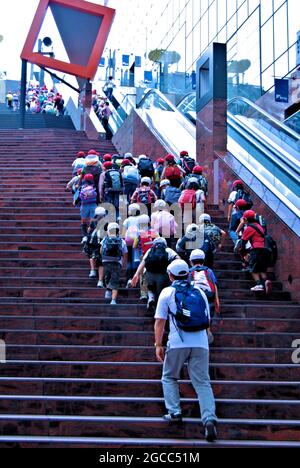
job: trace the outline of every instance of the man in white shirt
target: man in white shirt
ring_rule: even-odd
[[[178,380],[185,362],[188,366],[188,371],[194,388],[198,396],[202,420],[205,430],[206,441],[213,442],[217,437],[216,426],[217,418],[215,412],[215,401],[211,386],[209,372],[209,348],[206,330],[194,331],[185,331],[179,328],[175,317],[178,307],[176,300],[176,288],[189,285],[189,266],[183,260],[176,260],[168,266],[168,272],[172,286],[164,289],[159,298],[155,316],[155,344],[157,360],[163,364],[163,371],[162,380],[165,403],[168,413],[163,419],[170,422],[181,422],[182,418]],[[198,290],[201,295],[199,299],[199,305],[206,317],[210,318],[208,301],[204,293]],[[163,339],[165,327],[170,314],[170,328],[166,354],[163,345]]]

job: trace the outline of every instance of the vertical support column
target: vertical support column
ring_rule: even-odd
[[[218,160],[214,152],[221,151],[223,152],[227,150],[227,49],[226,44],[213,43],[208,50],[199,60],[197,64],[197,123],[196,146],[197,162],[205,167],[205,173],[207,176],[209,184],[209,193],[208,204],[219,204],[219,191]]]
[[[26,102],[26,98],[27,78],[27,60],[22,59],[21,80],[20,101],[20,124],[19,124],[21,129],[24,129],[25,125]]]

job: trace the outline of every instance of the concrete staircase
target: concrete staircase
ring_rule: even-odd
[[[72,207],[70,194],[65,193],[64,188],[71,172],[70,165],[78,150],[87,150],[93,147],[103,153],[115,151],[109,142],[88,141],[81,132],[58,130],[0,131],[0,338],[6,341],[7,362],[0,365],[0,447],[116,447],[208,447],[203,438],[197,403],[185,371],[181,386],[185,419],[182,425],[169,425],[161,420],[164,409],[160,380],[162,367],[155,361],[153,345],[153,320],[138,299],[138,291],[121,289],[119,306],[115,308],[105,303],[103,291],[96,289],[96,282],[88,279],[88,262],[81,252],[79,210]],[[219,278],[224,322],[215,327],[215,343],[211,351],[211,373],[220,421],[218,447],[300,446],[300,403],[299,399],[300,367],[291,362],[293,340],[300,338],[300,306],[292,301],[279,282],[275,281],[273,295],[268,298],[250,293],[251,280],[239,272],[240,266],[229,240],[216,261],[216,273]],[[210,213],[220,227],[227,227],[224,215],[216,206],[210,206]]]
[[[45,114],[35,114],[30,112],[26,112],[25,119],[25,129],[43,129],[50,128],[75,130],[72,120],[69,116],[64,116],[56,117],[55,115]],[[19,129],[20,125],[20,116],[19,112],[15,112],[7,108],[6,104],[0,104],[0,129]]]

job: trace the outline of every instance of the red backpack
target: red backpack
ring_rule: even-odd
[[[181,179],[181,173],[180,169],[176,166],[170,166],[166,168],[165,175],[165,179],[167,179],[171,181]]]
[[[192,209],[195,209],[196,207],[196,191],[194,190],[186,189],[188,190],[184,190],[181,195],[178,202],[182,209],[184,209],[184,207],[187,203],[188,204],[192,205]]]
[[[143,257],[145,255],[147,251],[151,249],[153,246],[154,239],[158,237],[158,233],[153,230],[148,230],[150,231],[143,232],[140,237],[140,243]]]

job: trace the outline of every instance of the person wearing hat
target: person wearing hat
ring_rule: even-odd
[[[167,272],[167,266],[175,259],[179,259],[179,257],[175,251],[170,248],[168,248],[166,239],[159,237],[153,241],[151,249],[146,252],[132,281],[132,287],[136,287],[145,269],[146,272],[146,281],[148,289],[148,311],[153,312],[159,296],[162,290],[169,285],[169,278]]]
[[[103,288],[103,280],[104,274],[103,267],[102,258],[100,254],[100,249],[101,241],[104,237],[105,227],[105,223],[103,220],[107,217],[108,213],[103,207],[97,207],[95,211],[95,217],[91,222],[88,231],[87,240],[84,244],[83,251],[89,260],[90,266],[90,271],[89,278],[92,279],[97,278],[97,270],[98,272],[98,283],[96,287]]]
[[[97,203],[99,203],[99,194],[98,187],[100,175],[102,171],[101,164],[99,158],[96,151],[92,149],[88,153],[88,154],[85,159],[85,166],[84,166],[81,174],[81,178],[79,182],[79,186],[84,176],[89,174],[93,175],[94,179],[94,183],[97,193]]]
[[[76,176],[78,169],[83,169],[85,165],[85,154],[83,151],[79,151],[75,160],[73,161],[72,166],[72,175],[75,176]]]
[[[123,225],[123,237],[125,240],[128,250],[128,257],[126,275],[127,287],[129,288],[131,284],[131,280],[135,273],[139,265],[140,261],[140,256],[138,243],[139,237],[140,213],[140,206],[137,204],[133,204],[128,207],[128,211],[129,217],[124,220]]]
[[[165,158],[165,167],[163,171],[161,176],[161,180],[166,179],[170,180],[170,185],[173,187],[180,188],[182,181],[186,174],[184,169],[179,165],[177,164],[175,156],[171,154],[168,154]]]
[[[177,187],[172,187],[169,180],[165,179],[161,181],[160,186],[160,192],[161,190],[160,198],[163,200],[170,206],[177,203],[181,195],[181,189],[175,188]]]
[[[186,297],[186,302],[193,301],[189,310],[191,315],[196,310],[209,320],[210,316],[209,305],[206,296],[202,291],[191,286],[189,280],[189,267],[187,263],[181,260],[175,260],[169,265],[167,270],[171,286],[164,289],[160,294],[155,314],[155,346],[157,361],[163,364],[162,382],[165,404],[168,412],[163,419],[169,422],[182,422],[182,415],[178,382],[181,377],[183,368],[186,362],[190,379],[198,397],[201,415],[207,441],[212,442],[217,439],[216,425],[217,421],[215,401],[211,385],[209,373],[209,348],[207,334],[205,328],[198,331],[184,330],[180,328],[175,317],[178,313],[180,299],[183,307],[183,298]],[[165,353],[163,340],[166,326],[168,319],[170,328],[166,352]]]
[[[129,159],[124,159],[121,164],[121,173],[123,178],[124,186],[124,191],[127,198],[128,203],[130,203],[130,201],[140,182],[140,177],[138,169]]]
[[[104,276],[106,280],[106,288],[105,299],[111,300],[110,304],[116,307],[117,303],[118,291],[120,285],[120,281],[122,270],[122,268],[126,269],[128,250],[125,241],[120,236],[120,226],[116,223],[110,223],[107,228],[107,235],[101,243],[100,254],[101,253],[104,270]]]
[[[180,158],[182,166],[186,173],[186,175],[192,174],[194,168],[196,164],[195,160],[189,156],[189,155],[188,151],[181,151],[180,154]]]
[[[246,201],[241,199],[242,200],[237,200],[235,203],[235,212],[236,213],[232,214],[229,226],[229,235],[235,245],[238,240],[239,240],[239,236],[237,233],[237,229],[239,228],[240,224],[248,205]]]
[[[204,229],[204,234],[205,238],[209,240],[213,247],[213,252],[216,253],[217,249],[222,250],[227,235],[226,232],[217,226],[212,222],[211,216],[204,212],[199,218],[199,224],[201,229]]]
[[[188,185],[191,178],[196,179],[199,187],[199,189],[203,191],[206,198],[207,198],[208,194],[208,183],[207,179],[203,175],[203,167],[199,165],[195,165],[192,171],[192,173],[188,174],[185,178],[181,188],[187,188]]]
[[[160,181],[163,179],[161,179],[164,168],[165,160],[162,158],[158,158],[155,164],[155,171],[154,175],[155,189],[154,189],[157,196],[159,195],[160,185]]]
[[[80,177],[82,172],[82,168],[79,168],[77,171],[77,175],[71,178],[71,180],[67,183],[66,187],[66,191],[70,191],[70,189],[72,189],[72,193],[75,194],[77,184],[79,183]]]
[[[114,169],[112,161],[108,161],[103,164],[103,169],[104,171],[101,175],[99,181],[99,189],[100,203],[104,202],[113,205],[116,211],[116,218],[120,217],[119,216],[119,209],[120,197],[123,192],[123,180],[121,174],[119,170]]]
[[[215,311],[220,314],[220,303],[216,277],[212,269],[209,268],[204,265],[206,256],[204,251],[197,249],[191,252],[190,259],[190,263],[192,266],[190,272],[193,283],[194,286],[199,288],[205,293],[209,303],[210,307],[210,313],[212,319],[214,317]],[[213,344],[214,338],[209,328],[208,333],[209,344]]]
[[[84,243],[87,241],[88,229],[91,221],[95,215],[95,211],[97,207],[97,194],[94,183],[94,178],[92,174],[88,174],[84,176],[82,184],[79,190],[79,197],[81,201],[80,213],[81,217],[81,227],[83,236],[82,243]]]
[[[168,247],[171,247],[171,243],[176,233],[178,226],[173,215],[169,211],[167,203],[163,200],[157,200],[154,205],[154,212],[151,216],[151,227],[163,237],[167,240]]]
[[[235,182],[234,180],[232,187],[232,191],[230,194],[228,201],[228,222],[230,222],[231,218],[231,216],[237,212],[236,207],[235,205],[237,201],[242,199],[247,201],[247,209],[249,210],[252,208],[253,204],[250,194],[245,190],[245,186],[242,180],[237,180]]]
[[[141,178],[148,177],[151,179],[151,183],[152,183],[152,179],[154,175],[154,167],[153,163],[150,158],[145,155],[140,155],[138,159],[139,160],[138,165],[139,175],[140,173]]]
[[[157,197],[153,190],[151,189],[152,179],[149,177],[144,177],[141,179],[141,183],[140,185],[136,190],[133,195],[130,202],[133,203],[138,203],[138,204],[146,206],[148,213],[149,217],[151,214],[151,205],[155,203],[157,201]]]
[[[242,238],[242,250],[245,250],[248,242],[250,242],[251,248],[249,256],[249,270],[257,284],[250,290],[256,292],[266,292],[267,295],[271,294],[272,290],[272,282],[268,278],[267,274],[270,261],[270,254],[269,250],[265,248],[265,238],[266,230],[256,221],[256,213],[250,209],[244,212],[243,218],[246,225],[246,228],[243,233]]]

